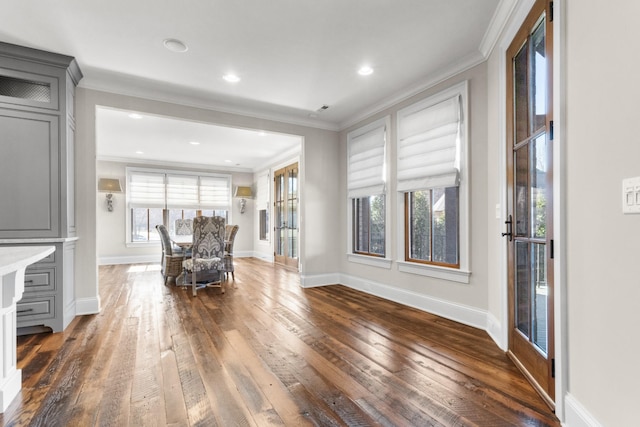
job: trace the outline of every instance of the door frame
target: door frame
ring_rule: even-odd
[[[560,421],[565,421],[568,380],[568,325],[566,265],[566,153],[565,147],[566,135],[566,109],[565,105],[567,81],[566,76],[566,0],[554,0],[554,15],[552,23],[554,32],[553,49],[554,58],[552,71],[553,79],[554,140],[552,173],[554,177],[553,188],[554,199],[553,212],[554,242],[554,287],[555,369],[555,412]],[[514,8],[493,53],[497,58],[497,68],[494,68],[498,75],[497,100],[498,104],[499,166],[502,172],[499,176],[499,191],[500,208],[499,231],[503,232],[507,215],[506,156],[506,116],[506,52],[533,6],[535,0],[520,0]],[[498,328],[490,327],[489,331],[502,350],[507,351],[509,334],[508,265],[507,241],[498,232],[494,238],[499,240],[500,276],[500,286],[499,293],[501,310]]]
[[[297,163],[298,175],[298,190],[297,194],[298,204],[298,238],[297,245],[298,254],[296,270],[298,274],[302,274],[303,266],[302,246],[303,241],[302,230],[302,208],[301,195],[303,191],[303,185],[301,156],[297,156],[278,164],[270,168],[269,173],[270,179],[269,190],[270,196],[269,209],[269,213],[271,220],[270,229],[271,227],[271,259],[273,263],[284,267],[291,268],[284,264],[276,263],[276,257],[275,253],[276,249],[275,222],[276,218],[275,197],[275,172]]]

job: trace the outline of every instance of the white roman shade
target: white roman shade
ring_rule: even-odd
[[[206,177],[200,177],[199,194],[199,208],[203,209],[228,210],[230,206],[230,185],[229,178],[225,177]]]
[[[269,187],[270,189],[269,173],[261,175],[257,178],[256,208],[258,210],[268,209],[269,201]]]
[[[127,189],[129,204],[129,208],[165,208],[165,175],[158,173],[132,172],[129,176],[128,188]]]
[[[348,166],[347,185],[349,198],[359,198],[385,193],[385,164],[386,120],[381,120],[349,133],[348,139]]]
[[[192,209],[198,205],[198,176],[178,175],[174,175],[168,174],[166,184],[166,205],[168,209]]]
[[[461,105],[460,95],[457,95],[434,104],[415,104],[398,112],[397,190],[403,192],[444,187],[451,187],[459,185],[461,146],[460,138],[461,124]]]

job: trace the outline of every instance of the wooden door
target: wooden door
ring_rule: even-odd
[[[554,362],[553,247],[553,183],[552,166],[553,122],[552,99],[552,7],[548,0],[538,0],[507,51],[507,175],[508,219],[505,234],[508,238],[509,352],[510,356],[549,404],[553,407],[555,398]]]
[[[275,214],[274,229],[274,258],[276,263],[297,269],[298,267],[298,245],[299,229],[298,220],[299,216],[298,211],[298,191],[299,177],[298,164],[295,163],[274,172],[274,210]]]

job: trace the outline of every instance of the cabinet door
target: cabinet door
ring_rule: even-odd
[[[0,111],[0,200],[4,200],[0,205],[0,238],[59,237],[59,116],[16,111]]]

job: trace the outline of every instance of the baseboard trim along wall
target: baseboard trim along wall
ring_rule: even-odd
[[[568,427],[603,427],[584,407],[576,398],[569,393],[567,393],[565,397],[565,421],[564,425]]]
[[[486,330],[488,325],[486,311],[435,298],[390,286],[381,283],[344,274],[334,273],[333,274],[301,275],[300,280],[302,288],[307,288],[338,284],[408,306],[424,311],[480,329]]]

